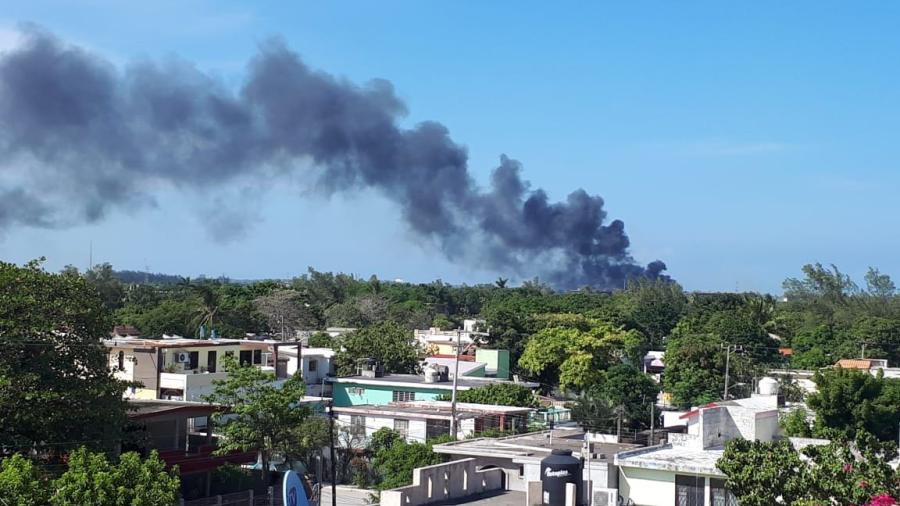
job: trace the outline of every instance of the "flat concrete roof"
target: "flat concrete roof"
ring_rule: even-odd
[[[487,364],[483,362],[469,361],[460,360],[458,363],[460,378],[480,369],[484,370]],[[453,374],[454,368],[456,365],[456,360],[452,358],[434,357],[432,356],[425,359],[425,363],[439,365],[448,367],[451,375]]]
[[[313,356],[329,358],[333,357],[336,353],[335,351],[329,348],[321,348],[311,347],[313,348],[302,347],[300,351],[302,356]],[[293,356],[297,356],[297,351],[296,347],[286,343],[282,348],[280,345],[278,351],[280,355]]]
[[[131,337],[125,338],[114,338],[103,340],[104,345],[108,347],[125,348],[173,348],[196,347],[233,346],[244,346],[255,349],[268,349],[268,345],[260,341],[236,339],[203,339],[183,338],[183,337],[168,339],[147,339]]]
[[[674,446],[670,444],[661,445],[623,452],[615,456],[615,464],[621,467],[630,467],[678,472],[686,472],[696,474],[705,474],[724,477],[725,475],[716,467],[716,463],[723,453],[724,447],[716,447],[703,450],[682,446]]]
[[[204,416],[216,410],[218,406],[203,402],[181,401],[149,399],[128,399],[127,403],[129,410],[128,417],[132,419],[141,419],[178,413],[199,413],[194,416]]]
[[[451,419],[452,414],[451,403],[446,401],[398,401],[383,405],[361,405],[341,407],[335,407],[334,412],[338,414],[357,414],[369,416],[375,416],[409,418]],[[469,403],[457,403],[458,418],[463,419],[473,418],[486,415],[495,415],[524,416],[531,412],[533,408],[528,408]]]
[[[402,386],[452,390],[453,386],[453,381],[426,383],[424,375],[406,374],[387,374],[381,377],[348,376],[344,377],[328,378],[327,381],[334,383],[341,383],[369,385]],[[539,384],[530,382],[516,382],[492,378],[460,377],[458,381],[458,389],[464,390],[484,386],[495,383],[516,384],[531,388],[537,388]]]
[[[433,446],[433,451],[446,454],[479,457],[487,457],[510,458],[514,460],[539,460],[545,457],[554,449],[570,450],[578,456],[584,449],[584,432],[581,428],[553,429],[551,439],[550,430],[500,438],[482,438],[444,443]],[[592,442],[593,455],[592,461],[612,462],[614,455],[619,452],[633,449],[639,447],[633,444]]]
[[[720,446],[702,449],[668,443],[663,445],[649,447],[623,452],[616,455],[615,462],[621,467],[631,467],[711,475],[724,477],[725,475],[715,465],[724,452],[724,447]],[[806,446],[827,444],[831,441],[822,439],[802,438],[788,438],[794,448],[798,451]]]

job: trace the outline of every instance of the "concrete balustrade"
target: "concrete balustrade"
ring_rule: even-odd
[[[445,463],[414,469],[412,485],[384,491],[380,494],[380,505],[385,506],[402,506],[425,505],[450,500],[454,500],[500,490],[502,485],[503,470],[498,468],[477,470],[474,457]]]

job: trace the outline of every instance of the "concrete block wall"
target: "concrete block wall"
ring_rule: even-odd
[[[491,491],[500,490],[502,482],[502,469],[476,470],[476,459],[470,458],[414,469],[413,474],[413,485],[382,491],[380,497],[380,505],[385,506],[407,506],[432,504],[450,500],[457,500]]]

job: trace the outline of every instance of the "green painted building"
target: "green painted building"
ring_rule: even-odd
[[[383,405],[396,401],[419,401],[436,400],[438,396],[452,394],[453,381],[448,381],[433,383],[425,383],[424,376],[416,375],[391,374],[380,377],[369,377],[359,376],[331,378],[333,406],[338,407],[344,407],[364,405]],[[458,382],[458,392],[498,382],[498,380],[489,378],[465,378],[461,377]],[[537,383],[519,383],[530,388],[537,388]]]

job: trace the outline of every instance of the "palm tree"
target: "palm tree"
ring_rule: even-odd
[[[219,307],[219,295],[210,284],[201,284],[193,283],[188,285],[198,298],[198,306],[195,311],[195,329],[205,325],[212,333],[214,318],[218,311]]]
[[[499,278],[495,281],[495,285],[499,288],[502,289],[506,288],[508,280],[508,278],[498,277]]]

